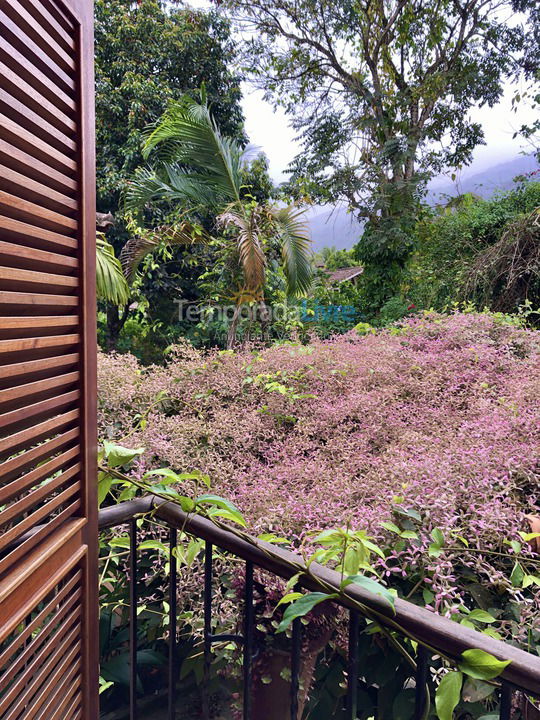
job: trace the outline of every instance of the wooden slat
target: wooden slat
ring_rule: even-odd
[[[76,104],[73,91],[71,96],[55,83],[51,73],[45,74],[13,45],[7,41],[5,32],[0,47],[0,56],[5,64],[13,70],[21,80],[25,81],[53,104],[61,112],[69,116],[76,112]]]
[[[50,693],[47,701],[42,707],[38,714],[34,716],[34,720],[66,720],[66,707],[70,706],[74,701],[80,702],[80,690],[81,682],[80,663],[76,663],[61,681],[59,685]]]
[[[0,391],[0,405],[7,402],[18,401],[26,397],[34,395],[54,389],[64,388],[79,381],[80,376],[78,371],[59,375],[49,378],[20,385],[13,386]]]
[[[51,210],[32,202],[18,197],[4,191],[0,190],[0,209],[6,216],[13,217],[22,221],[37,225],[46,229],[68,234],[72,233],[77,230],[77,221],[74,219]]]
[[[51,682],[57,683],[65,673],[80,651],[80,628],[74,628],[66,637],[62,643],[46,661],[40,671],[36,675],[32,674],[46,658],[40,656],[30,666],[31,672],[27,672],[22,679],[16,690],[21,692],[15,695],[14,701],[9,705],[8,713],[3,716],[3,720],[16,720],[27,704],[32,701],[25,715],[29,717],[30,712],[38,710],[41,705],[40,700],[43,696],[44,690],[39,688],[47,688]]]
[[[0,512],[0,528],[8,524],[14,519],[33,508],[46,498],[51,497],[53,493],[64,485],[79,473],[81,468],[80,463],[78,463],[59,475],[59,476],[30,492],[23,498],[16,502],[10,503],[5,509]],[[67,488],[68,491],[73,488]],[[15,529],[19,530],[16,525]]]
[[[0,163],[0,188],[4,190],[9,190],[15,194],[54,210],[72,215],[74,214],[78,206],[76,199],[53,189],[47,185],[32,179],[25,175]]]
[[[22,536],[26,531],[35,526],[54,512],[81,490],[80,482],[76,482],[63,491],[19,522],[16,526],[5,532],[0,536],[0,551],[3,551]],[[19,567],[16,564],[14,571]]]
[[[4,330],[36,330],[36,334],[39,334],[38,330],[43,329],[74,328],[78,323],[80,319],[75,315],[41,316],[4,317],[0,318],[0,332]]]
[[[64,290],[67,294],[73,294],[73,291],[78,287],[79,281],[77,277],[56,274],[16,268],[4,267],[0,266],[0,286],[4,289],[22,290],[26,289],[33,290],[38,290],[40,286],[61,294]]]
[[[79,359],[79,355],[76,352],[63,355],[47,358],[16,363],[9,365],[0,366],[0,380],[9,379],[22,376],[29,374],[47,373],[56,369],[68,367],[77,363]]]
[[[0,488],[0,504],[6,503],[13,498],[43,481],[54,473],[63,468],[68,463],[76,457],[80,451],[80,446],[75,446],[54,458],[46,463],[35,468],[30,472],[8,484]],[[0,511],[0,524],[2,520],[2,513],[5,511]],[[6,509],[9,511],[12,506]]]
[[[31,338],[8,340],[4,340],[0,341],[0,354],[5,353],[28,351],[56,347],[67,347],[80,343],[80,336],[77,334],[66,334],[68,335],[48,336],[35,338]]]
[[[77,607],[70,612],[78,595],[73,595],[58,611],[48,623],[44,627],[40,628],[38,633],[35,638],[31,641],[6,670],[0,681],[4,684],[16,679],[16,675],[25,664],[31,662],[33,656],[36,655],[42,645],[50,636],[53,631],[64,618],[66,618],[62,624],[63,628],[69,629],[76,622],[80,622],[81,608]],[[54,648],[55,640],[55,636],[47,642],[43,651],[45,655]]]
[[[2,59],[0,54],[0,73],[1,85],[4,90],[34,113],[31,117],[37,116],[43,118],[44,127],[46,131],[51,125],[69,136],[76,136],[76,125],[72,118],[62,112],[49,100],[34,87],[18,76]]]
[[[60,3],[56,0],[41,0],[41,2],[57,20],[59,22],[60,26],[64,28],[70,37],[72,37],[76,31],[78,20],[68,9],[64,3]]]
[[[52,307],[59,309],[64,308],[71,309],[77,307],[79,300],[76,296],[60,295],[54,295],[35,293],[30,293],[8,292],[0,291],[0,306],[5,305],[16,305],[19,313],[25,306],[39,310]],[[0,369],[0,378],[1,376],[1,367]]]
[[[38,547],[31,551],[17,567],[5,577],[0,585],[0,643],[4,641],[32,611],[68,574],[76,566],[84,555],[87,548],[80,543],[81,532],[85,525],[85,520],[81,518],[70,520],[54,532]],[[11,601],[14,596],[17,600],[14,613]]]
[[[61,250],[71,250],[76,248],[77,244],[76,239],[48,230],[4,216],[0,215],[0,236],[8,240],[13,239],[24,242],[22,244],[32,245],[32,241],[37,241],[38,249],[43,249],[56,251]]]
[[[17,243],[11,243],[0,240],[0,264],[12,267],[20,267],[24,269],[34,269],[37,265],[41,271],[45,268],[48,273],[52,269],[59,270],[61,274],[75,274],[79,265],[78,259],[64,254],[50,252],[28,247]]]
[[[26,423],[46,413],[50,413],[53,411],[57,411],[76,401],[80,398],[80,390],[75,390],[30,405],[22,408],[5,413],[0,416],[0,428],[8,428],[21,423]]]
[[[76,441],[79,437],[79,428],[74,428],[59,435],[53,439],[35,448],[6,461],[0,465],[0,478],[2,483],[6,483],[31,466],[42,462],[57,453],[64,451],[67,446]]]
[[[62,413],[50,419],[37,424],[31,427],[17,432],[7,437],[0,439],[0,453],[4,453],[9,452],[14,453],[21,449],[29,446],[47,438],[56,432],[60,432],[65,429],[72,423],[78,419],[80,414],[78,408],[65,413]]]
[[[30,109],[27,105],[16,98],[0,86],[0,107],[2,107],[5,115],[9,114],[16,123],[30,132],[40,137],[60,152],[66,153],[69,157],[73,157],[77,147],[75,139],[59,129],[46,120],[39,114]]]
[[[3,9],[30,38],[38,45],[49,54],[52,59],[65,71],[72,74],[76,68],[74,57],[72,53],[66,52],[52,36],[48,30],[46,21],[36,22],[36,17],[31,15],[19,0],[9,0],[9,2],[3,4]]]
[[[64,91],[73,95],[76,91],[76,83],[73,74],[69,74],[60,67],[51,56],[49,49],[44,50],[40,45],[33,40],[32,33],[26,33],[19,23],[15,22],[4,12],[0,5],[0,30],[13,46],[26,57],[42,72],[51,76],[54,80]]]
[[[62,695],[58,704],[54,709],[49,705],[45,706],[35,720],[65,720],[70,717],[70,709],[80,704],[80,694],[81,678],[79,674],[69,686],[65,693]],[[66,714],[66,707],[69,708]]]
[[[0,712],[2,718],[9,717],[8,710],[17,708],[17,713],[26,705],[32,706],[31,697],[38,692],[40,686],[45,679],[39,671],[47,667],[46,673],[53,670],[55,664],[60,662],[62,654],[73,642],[76,638],[78,626],[65,627],[61,627],[58,632],[58,642],[54,643],[55,637],[31,659],[25,670],[6,694],[0,698]],[[37,682],[38,677],[42,678],[41,682]]]
[[[74,57],[76,52],[74,38],[72,32],[66,30],[58,20],[44,4],[39,0],[31,0],[33,1],[24,5],[33,16],[40,26],[44,27],[64,49],[70,57]]]
[[[81,658],[80,653],[68,662],[63,662],[60,669],[54,673],[51,678],[47,678],[39,692],[34,698],[30,706],[26,712],[24,720],[35,720],[40,712],[47,704],[54,705],[63,698],[66,686],[70,685],[73,679],[76,675],[80,676],[81,668]],[[82,645],[79,640],[78,647],[82,649]],[[53,719],[49,713],[49,718]]]
[[[57,149],[35,134],[31,132],[4,114],[0,114],[0,138],[12,144],[53,168],[63,173],[73,174],[76,169],[76,163],[74,159],[67,154]],[[0,74],[4,70],[0,61]]]
[[[10,659],[26,641],[30,639],[36,630],[40,628],[50,615],[55,612],[57,606],[67,598],[66,602],[61,606],[70,609],[80,596],[81,592],[79,586],[82,575],[80,569],[69,579],[45,606],[25,627],[0,654],[0,668],[3,668]]]
[[[19,534],[13,546],[4,550],[3,556],[0,562],[0,573],[4,572],[16,563],[21,561],[30,551],[57,529],[62,526],[64,522],[76,516],[80,513],[81,505],[81,500],[77,499],[65,507],[51,518],[48,518],[46,524],[41,524],[30,529],[27,533]]]
[[[51,167],[47,164],[39,160],[23,150],[0,137],[0,161],[6,166],[24,175],[33,180],[62,193],[75,194],[77,187],[77,180]]]

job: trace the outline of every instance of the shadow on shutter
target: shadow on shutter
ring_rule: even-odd
[[[97,720],[97,542],[95,458],[95,231],[92,9],[91,0],[0,0],[0,717],[4,720]]]

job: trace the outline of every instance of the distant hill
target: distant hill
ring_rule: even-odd
[[[465,169],[455,183],[451,182],[445,177],[437,178],[430,183],[427,200],[432,205],[445,200],[445,196],[452,197],[462,193],[473,192],[485,198],[491,197],[495,192],[510,189],[516,176],[537,172],[540,181],[540,167],[534,156],[519,156],[511,160],[498,164],[476,173],[473,168]],[[350,249],[361,239],[363,224],[359,222],[343,207],[321,207],[312,210],[308,219],[314,252],[319,252],[324,246],[333,246],[339,249]]]
[[[475,172],[472,168],[464,171],[454,184],[445,178],[437,178],[430,185],[430,189],[427,200],[431,203],[439,201],[441,194],[452,196],[469,192],[473,192],[485,198],[490,198],[495,192],[511,189],[516,176],[537,172],[540,181],[540,166],[534,156],[519,156],[511,160],[497,164],[481,172]]]

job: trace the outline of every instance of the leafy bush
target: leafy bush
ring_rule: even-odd
[[[470,577],[495,593],[493,603],[515,602],[516,591],[504,573],[512,553],[504,540],[520,541],[519,532],[527,529],[526,513],[537,513],[539,398],[539,333],[508,324],[503,315],[456,314],[451,316],[429,315],[405,320],[401,326],[362,336],[354,332],[305,347],[289,344],[259,352],[219,352],[202,355],[188,346],[179,347],[167,367],[140,368],[133,356],[107,355],[100,358],[100,422],[102,436],[118,439],[131,432],[130,444],[148,449],[137,469],[138,474],[160,464],[183,470],[198,469],[210,475],[215,491],[233,501],[245,515],[251,532],[276,531],[300,542],[307,531],[344,525],[369,531],[381,543],[393,541],[392,533],[381,529],[380,521],[393,521],[399,503],[421,515],[423,544],[397,554],[388,561],[388,573],[397,577],[420,573],[421,587],[433,594],[434,609],[452,615],[455,607],[467,602]],[[422,550],[433,541],[429,534],[437,527],[448,537],[465,537],[470,547],[433,557],[426,563]],[[503,632],[518,641],[527,627],[517,618],[517,626],[502,624]],[[538,598],[521,609],[528,614],[537,612]],[[145,420],[133,430],[134,412]],[[506,557],[502,565],[494,554],[501,552]]]
[[[409,266],[408,291],[416,304],[422,307],[441,309],[455,301],[464,299],[466,281],[470,269],[477,257],[499,241],[504,231],[514,221],[540,207],[540,182],[530,182],[519,185],[513,190],[496,196],[488,201],[469,196],[464,198],[460,206],[441,209],[439,214],[422,221],[417,227],[417,251]],[[523,298],[517,298],[516,307]],[[530,297],[531,302],[535,303],[535,298]]]

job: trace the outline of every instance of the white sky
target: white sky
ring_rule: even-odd
[[[262,92],[244,83],[243,88],[244,97],[242,103],[246,119],[246,130],[252,144],[264,151],[270,162],[270,173],[275,182],[286,179],[284,172],[288,164],[301,149],[300,144],[295,141],[295,132],[289,125],[289,119],[282,110],[275,111],[271,105],[263,100]],[[534,112],[523,106],[517,115],[511,110],[511,100],[515,88],[508,86],[502,102],[493,108],[476,108],[471,115],[473,120],[480,122],[484,130],[486,145],[476,147],[473,164],[463,172],[463,177],[482,171],[489,167],[514,158],[523,150],[530,151],[519,137],[513,139],[512,135],[521,124],[532,121],[536,116]]]
[[[289,119],[282,110],[273,110],[272,105],[264,101],[262,92],[244,82],[242,103],[246,120],[246,131],[251,143],[265,153],[269,159],[270,175],[276,183],[286,179],[285,170],[296,154],[301,151],[300,144],[295,141],[295,133],[289,125]],[[515,92],[515,86],[508,84],[502,101],[495,107],[476,108],[471,114],[472,119],[481,123],[484,130],[486,144],[476,148],[472,165],[461,173],[463,178],[497,164],[514,158],[524,150],[528,153],[532,152],[519,137],[512,139],[513,132],[522,125],[536,119],[537,115],[523,103],[517,116],[511,109],[511,100]],[[198,8],[207,8],[211,6],[210,0],[188,0],[191,5]]]

